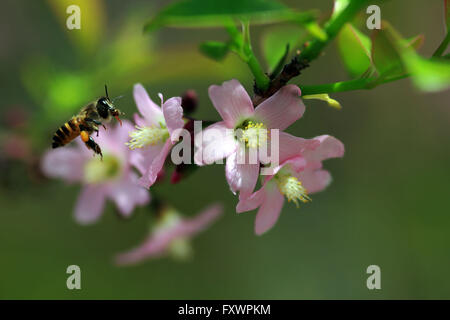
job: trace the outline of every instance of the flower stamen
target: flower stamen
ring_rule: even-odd
[[[103,182],[115,179],[120,175],[122,166],[120,160],[116,157],[112,155],[105,154],[102,161],[98,158],[93,158],[87,162],[84,168],[84,178],[86,182],[90,184],[94,184]]]
[[[295,177],[291,175],[286,174],[282,174],[276,176],[275,180],[281,193],[287,198],[288,202],[293,201],[296,205],[298,209],[299,205],[298,200],[304,203],[311,201],[311,198],[308,196],[307,191],[299,180]]]
[[[252,148],[256,148],[262,146],[262,144],[266,142],[267,140],[268,131],[264,125],[263,123],[254,123],[253,121],[249,121],[243,130],[242,135],[240,138],[241,141],[246,143],[247,147]]]
[[[158,126],[143,127],[135,126],[136,130],[131,132],[129,135],[131,139],[126,145],[132,150],[139,148],[142,148],[149,145],[156,145],[157,143],[165,141],[169,136],[169,132],[165,126],[156,127]]]

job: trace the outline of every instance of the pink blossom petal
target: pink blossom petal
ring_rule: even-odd
[[[130,162],[141,174],[145,174],[145,173],[151,165],[156,157],[161,153],[165,145],[161,143],[159,144],[146,146],[146,147],[135,149],[130,151]]]
[[[209,87],[209,96],[214,106],[225,122],[228,128],[234,128],[239,120],[253,115],[254,111],[253,103],[243,86],[236,80],[235,79],[224,82],[221,86],[213,85]]]
[[[41,168],[43,172],[47,177],[64,179],[69,182],[81,181],[83,177],[83,169],[85,161],[88,159],[86,154],[80,151],[78,148],[65,147],[47,151],[44,155],[41,161]]]
[[[298,137],[292,135],[284,132],[279,132],[279,158],[280,164],[291,158],[299,155],[304,153],[308,149],[312,149],[317,148],[320,144],[320,140],[316,139],[305,139]]]
[[[125,265],[134,264],[148,258],[154,258],[162,256],[166,251],[172,241],[178,238],[188,238],[204,230],[222,214],[223,210],[222,206],[217,204],[209,207],[192,219],[180,219],[180,221],[171,228],[164,230],[155,232],[146,239],[143,244],[132,250],[126,253],[118,255],[116,259],[116,264]]]
[[[270,130],[271,128],[283,130],[285,129],[297,120],[301,118],[305,110],[305,107],[300,97],[301,93],[300,89],[294,85],[288,85],[283,87],[273,95],[261,103],[255,110],[255,116],[265,124]]]
[[[260,206],[265,200],[266,194],[263,186],[262,188],[247,197],[239,197],[239,201],[236,207],[236,213],[240,213],[253,210]]]
[[[177,229],[178,236],[183,237],[189,237],[204,230],[222,214],[223,210],[223,206],[219,204],[215,204],[210,206],[194,217],[195,218],[181,220],[182,221]]]
[[[308,170],[302,171],[296,175],[306,189],[309,194],[321,191],[327,187],[331,182],[331,176],[328,171],[320,169],[316,170]]]
[[[257,213],[255,220],[255,234],[260,235],[272,228],[278,219],[282,209],[284,201],[284,197],[278,190],[275,185],[270,184],[265,186],[266,192],[265,200],[262,204]]]
[[[140,127],[144,127],[149,125],[151,125],[147,123],[144,118],[142,118],[139,114],[135,113],[133,117],[134,119],[135,124]]]
[[[128,147],[126,144],[129,140],[129,133],[135,129],[131,122],[127,120],[123,120],[122,125],[116,124],[112,125],[108,125],[106,130],[101,127],[99,129],[99,136],[94,138],[96,142],[100,145],[103,150],[113,154],[117,156],[122,159],[124,159],[128,153]]]
[[[195,137],[195,145],[197,149],[194,155],[195,163],[199,165],[211,164],[226,157],[235,152],[237,145],[233,132],[227,128],[224,122],[218,122],[208,127]]]
[[[154,159],[144,175],[143,175],[139,181],[139,184],[147,188],[153,185],[157,178],[158,174],[162,169],[165,161],[169,153],[172,146],[170,139],[167,139],[161,151]]]
[[[107,189],[102,185],[87,185],[83,187],[83,188],[78,198],[75,208],[75,218],[78,223],[83,224],[90,224],[98,220],[103,211]]]
[[[133,93],[136,104],[139,111],[149,125],[157,125],[159,121],[163,120],[163,114],[161,108],[156,104],[152,101],[144,87],[140,84],[134,85]]]
[[[314,149],[305,151],[304,154],[305,158],[311,163],[318,162],[331,158],[342,157],[344,154],[344,146],[342,142],[335,138],[331,136],[327,135],[323,135],[315,138],[314,139],[319,141],[321,144]]]
[[[282,163],[281,167],[288,165],[296,172],[298,172],[302,170],[307,166],[307,162],[305,158],[301,156],[296,156],[298,157],[293,157]],[[276,170],[277,173],[280,170]]]
[[[132,213],[133,209],[137,206],[141,206],[147,204],[150,200],[150,196],[148,191],[142,187],[137,184],[137,177],[134,173],[130,172],[128,176],[122,182],[115,185],[109,192],[109,196],[116,204],[119,210],[124,216],[128,216]]]
[[[128,265],[135,264],[147,258],[154,257],[158,257],[164,254],[167,248],[172,240],[172,236],[169,232],[164,234],[153,234],[147,237],[141,245],[127,252],[117,255],[115,260],[117,265]]]
[[[181,97],[173,97],[168,100],[163,104],[162,108],[165,120],[166,125],[171,137],[172,142],[177,142],[180,134],[179,129],[183,128],[184,124],[183,117],[183,110],[181,106]]]
[[[249,164],[248,162],[243,164],[238,164],[239,155],[238,154],[239,151],[230,155],[227,159],[225,168],[226,174],[226,178],[232,192],[235,193],[240,190],[240,197],[245,198],[251,195],[256,185],[259,174],[259,170],[260,166],[259,162],[256,164]]]

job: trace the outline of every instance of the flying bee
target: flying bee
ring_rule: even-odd
[[[103,157],[100,146],[95,142],[91,135],[96,132],[98,137],[98,126],[101,125],[106,129],[103,123],[106,123],[111,121],[113,117],[122,125],[119,115],[123,115],[123,113],[114,107],[113,102],[109,97],[106,84],[105,86],[105,92],[106,96],[100,98],[83,107],[78,114],[79,115],[74,116],[57,130],[53,137],[52,147],[57,148],[67,144],[79,136],[85,144],[87,148],[93,150],[95,154],[98,154]]]

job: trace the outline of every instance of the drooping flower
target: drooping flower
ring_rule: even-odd
[[[240,160],[248,154],[248,150],[262,148],[268,141],[268,131],[273,129],[284,130],[303,115],[305,107],[300,97],[301,93],[300,89],[294,85],[286,85],[255,108],[250,97],[239,82],[233,79],[225,82],[220,86],[212,85],[209,89],[209,94],[211,101],[223,120],[208,127],[202,133],[203,139],[196,139],[196,145],[195,162],[200,165],[210,164],[226,157],[226,178],[233,193],[239,192],[242,197],[249,196],[253,191],[257,182],[260,166],[259,159],[253,162]],[[279,132],[279,144],[281,147],[289,135],[283,132]],[[242,133],[241,137],[236,137],[233,131],[240,129]],[[204,139],[209,133],[214,139]],[[217,135],[212,132],[221,133]]]
[[[158,94],[161,100],[161,107],[155,104],[148,95],[144,87],[140,84],[135,84],[133,92],[135,101],[141,116],[135,114],[135,121],[136,125],[135,130],[130,133],[131,140],[127,144],[132,151],[131,162],[143,175],[139,181],[140,184],[148,188],[156,181],[158,174],[162,169],[166,158],[173,144],[178,141],[179,129],[183,128],[184,124],[183,117],[183,111],[180,97],[173,97],[164,102],[162,94]]]
[[[300,138],[292,137],[289,145],[284,147],[280,152],[280,165],[274,170],[274,174],[265,177],[262,187],[250,196],[246,198],[241,197],[236,209],[238,213],[252,210],[259,207],[255,221],[255,233],[259,235],[269,230],[277,221],[284,203],[284,197],[290,202],[294,202],[298,208],[300,202],[307,202],[311,200],[309,196],[310,194],[321,191],[331,182],[331,177],[328,171],[322,169],[322,161],[331,158],[342,157],[344,153],[344,146],[339,140],[331,136],[325,135],[311,139],[315,143],[309,144],[308,148],[300,152],[296,145],[303,146],[306,140]]]
[[[47,151],[43,157],[41,164],[42,170],[47,177],[60,178],[70,183],[80,182],[83,186],[75,208],[75,217],[78,222],[84,224],[95,222],[100,216],[103,210],[106,199],[112,200],[116,205],[120,213],[128,217],[136,206],[143,205],[150,201],[150,196],[147,190],[137,185],[138,177],[132,170],[130,162],[130,151],[125,144],[128,139],[129,132],[133,130],[132,124],[125,120],[122,126],[108,126],[106,130],[101,127],[99,131],[99,136],[94,138],[101,147],[103,152],[103,160],[99,157],[94,156],[92,151],[88,150],[80,138],[76,138],[74,145]]]
[[[216,204],[209,207],[194,217],[189,219],[181,217],[179,213],[174,208],[165,208],[161,214],[158,222],[153,228],[151,232],[141,245],[125,253],[119,254],[116,258],[116,263],[120,265],[126,265],[135,264],[144,260],[152,258],[157,258],[168,254],[177,259],[185,259],[190,255],[191,251],[189,240],[196,234],[206,229],[211,224],[221,215],[223,210],[221,205]]]

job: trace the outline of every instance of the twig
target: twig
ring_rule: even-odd
[[[284,67],[282,72],[270,82],[268,88],[265,90],[260,90],[255,85],[255,95],[253,101],[255,106],[259,104],[277,91],[291,79],[299,75],[302,70],[309,66],[310,62],[318,57],[324,48],[330,41],[334,39],[344,24],[351,20],[364,5],[370,1],[367,0],[353,0],[339,13],[332,16],[332,18],[325,24],[324,31],[327,35],[327,39],[323,40],[316,38],[298,54]]]

